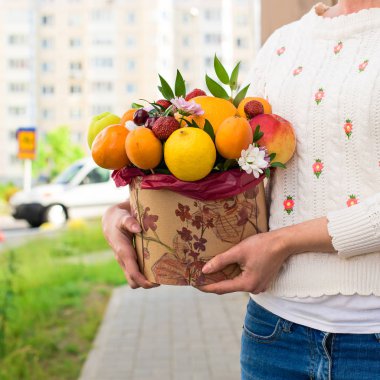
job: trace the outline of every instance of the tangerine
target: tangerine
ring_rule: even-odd
[[[238,116],[234,116],[226,119],[220,126],[216,134],[216,138],[215,143],[218,151],[224,158],[231,159],[237,159],[241,157],[241,151],[247,149],[253,140],[253,133],[249,123],[246,119]]]
[[[125,142],[125,149],[130,160],[138,168],[146,170],[153,169],[159,165],[162,160],[163,152],[162,142],[158,139],[150,129],[144,127],[140,127],[130,132],[129,133]]]
[[[127,110],[123,115],[121,119],[121,120],[120,124],[124,126],[127,121],[133,121],[134,115],[136,111],[136,109],[132,109],[134,108]]]
[[[129,132],[125,127],[119,124],[115,124],[107,127],[97,134],[92,145],[91,151],[93,159],[97,165],[103,168],[111,170],[117,170],[131,164],[125,151],[125,141]]]

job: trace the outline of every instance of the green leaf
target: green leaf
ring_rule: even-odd
[[[273,162],[272,164],[271,162],[271,167],[278,167],[284,169],[286,169],[286,165],[282,164],[284,163],[278,162]]]
[[[257,125],[255,129],[254,135],[253,138],[253,143],[255,143],[261,139],[263,137],[264,133],[260,132],[260,125]]]
[[[224,162],[223,169],[225,171],[226,171],[230,169],[231,167],[235,166],[237,162],[236,159],[228,159]]]
[[[233,104],[236,106],[234,107],[238,107],[238,106],[242,100],[246,97],[247,92],[250,86],[250,84],[249,84],[241,90],[240,91],[236,96],[233,102]]]
[[[268,168],[266,169],[265,170],[265,174],[266,178],[268,178],[269,180],[271,172],[269,168]]]
[[[175,97],[173,91],[170,86],[164,78],[160,75],[159,76],[161,84],[161,87],[159,87],[160,92],[161,92],[165,99],[170,101],[171,100]]]
[[[206,133],[210,136],[213,141],[215,141],[215,135],[214,130],[210,122],[206,119],[205,123],[204,128],[203,128]]]
[[[238,62],[238,63],[233,70],[231,75],[229,83],[231,90],[236,90],[238,86],[238,78],[240,66],[241,62]]]
[[[228,94],[224,88],[219,84],[207,75],[206,76],[206,84],[208,88],[212,95],[213,95],[216,97],[224,99],[229,100],[230,98]]]
[[[270,161],[274,161],[272,160],[276,157],[276,153],[272,153],[269,155]]]
[[[187,96],[186,95],[186,87],[185,82],[179,70],[177,70],[177,73],[175,83],[175,95],[178,97],[182,96],[183,97]]]
[[[144,108],[142,107],[144,106],[137,103],[132,103],[131,108],[136,109]]]
[[[224,84],[229,84],[230,79],[228,74],[226,70],[223,65],[215,54],[214,59],[214,66],[215,72],[219,80]]]

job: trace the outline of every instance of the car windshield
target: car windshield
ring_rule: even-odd
[[[77,163],[69,167],[56,177],[52,182],[52,183],[57,184],[69,184],[79,171],[83,168],[84,164],[82,163]]]

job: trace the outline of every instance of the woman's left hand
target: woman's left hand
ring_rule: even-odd
[[[336,253],[327,229],[327,219],[323,217],[269,232],[251,236],[229,250],[216,256],[207,263],[203,268],[203,273],[213,273],[222,270],[227,266],[231,264],[237,264],[240,266],[242,273],[233,279],[199,287],[201,291],[218,294],[222,294],[240,291],[244,291],[256,294],[264,291],[268,288],[279,272],[283,264],[291,255],[306,252],[316,252],[333,254]]]
[[[274,231],[251,236],[229,250],[216,256],[207,263],[203,268],[203,273],[213,273],[222,270],[227,266],[231,264],[237,264],[240,266],[242,273],[233,279],[199,287],[200,291],[219,294],[232,293],[230,292],[244,291],[256,294],[265,291],[280,270],[284,262],[289,256],[283,241],[277,232]]]

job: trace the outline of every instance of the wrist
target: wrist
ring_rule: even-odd
[[[287,227],[272,231],[269,233],[272,234],[273,241],[273,245],[275,250],[284,260],[288,259],[291,255],[296,253],[292,251],[291,240],[289,237],[290,236],[289,232],[286,232]]]

